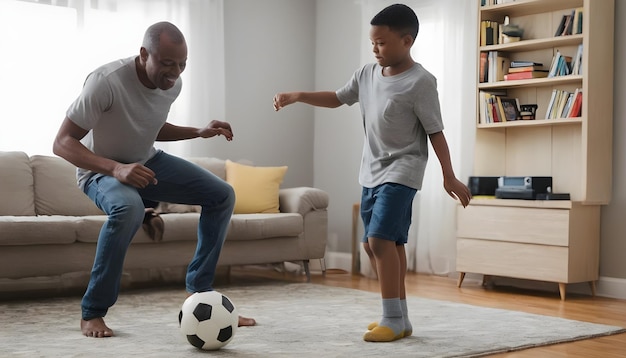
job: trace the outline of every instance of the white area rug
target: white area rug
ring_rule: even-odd
[[[107,323],[116,332],[116,337],[104,339],[85,338],[79,332],[80,298],[64,298],[34,301],[22,303],[10,302],[0,303],[0,357],[191,357],[195,356],[254,357],[461,357],[475,357],[531,347],[618,333],[624,331],[621,327],[609,326],[544,316],[413,297],[407,298],[413,327],[413,336],[389,343],[369,343],[361,340],[367,325],[379,318],[381,311],[379,294],[305,283],[277,283],[275,284],[224,288],[219,291],[230,297],[242,315],[254,317],[259,322],[256,327],[240,327],[230,344],[218,351],[210,352],[201,351],[191,346],[179,332],[177,317],[184,298],[183,290],[139,291],[124,293],[106,317]]]

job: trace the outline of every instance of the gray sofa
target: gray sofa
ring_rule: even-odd
[[[40,294],[52,295],[84,290],[88,281],[99,231],[106,217],[76,185],[74,166],[59,157],[35,155],[30,157],[24,152],[0,152],[0,297],[5,298],[30,296]],[[327,235],[327,214],[328,196],[323,190],[307,187],[279,189],[280,213],[264,214],[234,214],[218,265],[223,268],[238,265],[277,263],[289,261],[302,262],[309,278],[308,260],[324,258]],[[141,228],[136,235],[126,256],[122,287],[143,286],[184,282],[186,267],[195,250],[199,207],[162,203],[158,208],[164,223],[163,239],[155,243]],[[214,158],[187,158],[220,176],[225,179],[225,160]]]

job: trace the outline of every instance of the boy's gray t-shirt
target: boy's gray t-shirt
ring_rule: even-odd
[[[67,117],[76,124],[89,132],[81,141],[86,147],[97,155],[123,163],[144,163],[157,152],[153,145],[161,128],[166,121],[171,105],[178,96],[183,85],[180,77],[173,88],[166,90],[146,88],[140,81],[136,72],[135,57],[130,57],[103,65],[88,75],[79,97],[71,104],[66,113]],[[78,167],[77,173],[78,183],[81,189],[93,172]]]
[[[339,102],[350,105],[359,102],[363,119],[365,135],[359,181],[362,186],[372,188],[384,183],[397,183],[420,190],[428,157],[428,135],[442,131],[443,125],[435,77],[417,63],[410,69],[394,76],[382,76],[382,66],[375,63],[368,64],[356,71],[350,81],[342,88],[336,91]]]

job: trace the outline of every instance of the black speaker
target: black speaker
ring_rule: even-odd
[[[496,189],[498,186],[498,176],[469,176],[468,186],[470,191],[473,196],[480,195],[494,196]]]

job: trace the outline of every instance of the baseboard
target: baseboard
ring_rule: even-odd
[[[326,269],[340,269],[349,272],[351,271],[352,259],[352,254],[344,252],[328,252],[327,250],[325,257],[325,263]]]
[[[598,282],[596,291],[598,296],[613,298],[622,299],[626,299],[626,279],[620,278],[604,277],[600,277]]]

